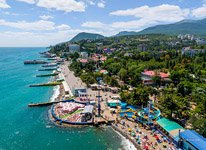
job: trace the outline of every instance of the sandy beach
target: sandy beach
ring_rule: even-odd
[[[109,120],[119,120],[114,122],[116,123],[112,125],[113,129],[119,133],[127,139],[131,141],[130,143],[134,143],[131,147],[132,150],[134,146],[136,149],[140,149],[141,146],[142,150],[146,144],[150,147],[147,149],[165,149],[165,145],[168,147],[172,147],[174,146],[168,143],[169,142],[165,142],[158,144],[156,141],[156,139],[151,132],[151,130],[148,130],[143,127],[139,124],[134,122],[133,120],[129,120],[125,118],[124,119],[119,117],[118,113],[114,114],[110,114],[111,110],[107,105],[106,99],[111,99],[111,97],[119,94],[114,94],[110,92],[105,92],[101,91],[100,93],[101,97],[101,104],[100,102],[102,113],[102,117],[103,117]],[[87,88],[88,98],[96,100],[96,105],[98,101],[96,97],[98,95],[98,91],[95,91],[90,88],[87,87],[85,83],[83,83],[81,79],[75,76],[73,72],[69,70],[68,65],[69,67],[69,62],[65,62],[59,67],[61,68],[61,72],[64,76],[67,83],[69,86],[71,92],[74,87],[83,88]],[[60,100],[65,97],[64,88],[63,90],[62,84],[59,89],[59,96],[55,99],[56,101]],[[138,145],[136,139],[132,136],[131,135],[131,131],[127,130],[130,129],[138,136],[139,136],[141,141],[143,141],[142,144]],[[141,132],[137,132],[138,129]],[[161,138],[161,135],[158,136]],[[95,119],[99,119],[101,118],[97,118]],[[124,121],[124,125],[122,124]],[[145,139],[145,135],[147,135],[146,137]],[[163,139],[160,140],[164,141]]]

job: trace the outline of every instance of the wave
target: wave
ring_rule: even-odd
[[[137,150],[134,145],[130,140],[126,138],[121,134],[117,131],[115,130],[114,130],[121,138],[122,139],[121,144],[124,150]]]
[[[54,102],[57,97],[58,97],[60,93],[59,89],[60,91],[60,86],[59,85],[53,88],[53,94],[51,98],[50,99],[51,102]]]

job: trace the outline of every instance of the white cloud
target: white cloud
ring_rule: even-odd
[[[0,20],[0,26],[6,26],[15,28],[25,30],[32,30],[36,31],[40,30],[38,31],[49,30],[54,30],[55,28],[55,24],[54,22],[41,20],[33,22],[20,21],[16,22],[8,22],[4,20]]]
[[[0,36],[1,38],[0,42],[0,46],[8,46],[8,45],[12,47],[21,47],[23,46],[28,47],[45,46],[45,47],[50,45],[54,44],[68,40],[68,34],[63,32],[59,32],[43,33],[24,32],[23,32],[0,32]]]
[[[58,30],[65,31],[71,29],[71,27],[65,24],[61,24],[63,25],[60,25],[56,27]]]
[[[95,32],[95,30],[85,30],[73,29],[69,29],[71,30],[63,31],[58,31],[46,33],[39,32],[41,33],[27,32],[10,32],[12,31],[4,32],[0,32],[0,36],[1,38],[0,43],[0,47],[5,47],[9,45],[11,47],[31,47],[42,46],[46,47],[50,45],[54,45],[58,43],[67,41],[74,37],[74,36],[80,32],[84,32],[97,33],[102,34],[102,32]]]
[[[102,28],[106,27],[106,24],[105,24],[101,22],[97,21],[98,22],[86,22],[81,25],[82,27],[93,28]]]
[[[53,19],[53,17],[49,15],[42,15],[38,17],[44,20],[45,20]]]
[[[18,0],[16,1],[24,2],[30,4],[36,4],[34,3],[38,0]]]
[[[74,0],[51,0],[53,1],[49,0],[40,0],[37,2],[37,6],[42,7],[49,9],[54,9],[67,12],[71,12],[73,11],[77,12],[81,12],[85,11],[86,5],[82,2],[78,2]]]
[[[113,22],[111,25],[112,28],[118,28],[124,30],[132,29],[138,31],[144,28],[151,26],[152,24],[156,24],[156,22],[154,21],[149,20],[145,19],[139,19],[141,20],[136,20],[121,22]]]
[[[101,8],[104,8],[105,6],[105,1],[101,0],[101,1],[97,3],[97,6]]]
[[[189,13],[190,13],[189,9],[181,9],[179,6],[173,5],[164,4],[162,5],[151,7],[147,6],[147,5],[139,7],[133,9],[121,10],[115,11],[110,13],[111,15],[122,16],[133,16],[137,18],[151,20],[151,21],[164,22],[172,22],[179,21],[188,17]]]
[[[36,4],[37,6],[49,9],[53,9],[61,11],[70,12],[74,11],[75,12],[81,12],[85,11],[86,6],[84,2],[73,0],[16,0],[19,1],[24,2],[30,4]]]
[[[0,8],[10,8],[10,7],[6,2],[6,0],[0,0]]]
[[[206,4],[204,5],[203,6],[192,10],[192,15],[197,18],[202,18],[206,17]]]
[[[20,29],[26,31],[49,31],[54,30],[65,31],[71,29],[71,27],[70,26],[65,24],[57,25],[53,22],[51,21],[41,20],[33,22],[20,21],[16,22],[12,22],[6,21],[2,19],[0,19],[0,26],[4,26]]]
[[[94,0],[86,0],[86,2],[90,5],[95,5],[95,4]]]

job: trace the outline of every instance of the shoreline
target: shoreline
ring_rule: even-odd
[[[120,129],[116,127],[112,124],[111,126],[110,124],[111,129],[117,134],[121,137],[121,142],[124,143],[126,144],[124,145],[125,144],[121,145],[127,150],[129,147],[129,150],[141,150],[141,147],[131,139],[128,135],[123,133]],[[53,94],[51,98],[50,99],[51,103],[53,101],[58,101],[62,100],[63,97],[65,97],[64,89],[62,85],[60,85],[56,88],[55,86],[53,89]],[[55,126],[64,128],[71,127],[79,128],[83,126],[75,125],[70,125],[62,123],[61,126],[59,123],[55,122],[53,121],[55,121],[51,114],[51,109],[49,109],[48,115],[50,120]],[[65,75],[67,78],[67,75],[62,71],[60,72],[64,77],[65,79]],[[66,65],[65,64],[65,63],[61,65],[61,67]],[[70,89],[70,87],[71,87],[68,82],[67,83]],[[84,127],[88,126],[89,125],[85,125]],[[70,94],[71,96],[71,93]]]
[[[130,144],[130,149],[128,150],[141,150],[141,149],[140,145],[139,145],[126,134],[123,132],[118,128],[113,125],[111,125],[111,128],[124,139],[121,140],[127,141],[128,139],[129,143],[127,144]]]

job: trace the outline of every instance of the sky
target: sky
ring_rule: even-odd
[[[194,20],[206,18],[206,0],[0,0],[0,47],[45,47],[70,40],[73,37],[80,32],[98,33],[107,36],[114,35],[121,31],[139,31],[151,26],[162,24],[167,24],[177,22],[186,19],[194,19]]]

